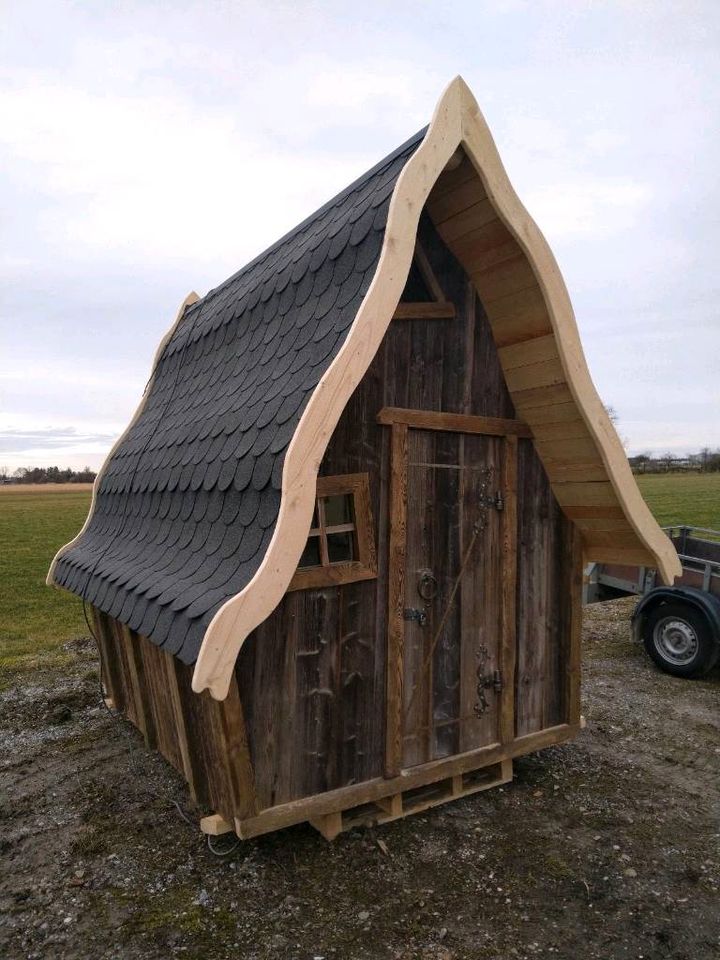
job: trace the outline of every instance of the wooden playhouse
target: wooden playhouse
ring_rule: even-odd
[[[84,598],[94,617],[108,697],[186,778],[193,795],[216,812],[202,822],[205,830],[249,837],[307,820],[329,837],[357,822],[380,822],[511,779],[513,757],[572,738],[579,729],[581,585],[583,559],[654,565],[667,583],[680,571],[676,554],[639,495],[620,443],[590,380],[565,286],[549,248],[512,189],[479,108],[459,77],[446,90],[429,125],[243,269],[201,299],[191,293],[159,349],[145,397],[97,478],[91,511],[81,533],[57,554],[47,580]]]

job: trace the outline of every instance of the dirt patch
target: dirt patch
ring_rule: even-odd
[[[305,825],[244,844],[225,859],[214,857],[181,812],[196,821],[182,782],[158,755],[147,752],[131,726],[113,719],[99,703],[90,644],[74,644],[72,666],[61,673],[38,674],[1,694],[2,766],[0,770],[0,953],[7,958],[226,958],[387,958],[391,960],[486,958],[715,958],[720,950],[720,750],[719,673],[697,683],[678,681],[661,674],[628,639],[629,601],[591,607],[586,614],[584,708],[589,724],[577,741],[516,761],[514,783],[372,831],[355,831],[330,844]]]

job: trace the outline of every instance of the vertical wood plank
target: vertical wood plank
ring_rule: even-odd
[[[168,697],[165,661],[167,654],[145,637],[137,635],[143,663],[143,672],[147,689],[157,741],[157,748],[176,770],[183,773],[182,760],[179,749],[173,706]]]
[[[169,654],[165,654],[165,666],[169,692],[175,719],[177,738],[181,756],[184,775],[188,783],[192,799],[196,802],[198,797],[197,786],[184,711],[177,673],[177,664],[175,658]]]
[[[498,437],[465,436],[465,454],[463,503],[464,515],[461,556],[465,557],[473,538],[477,539],[468,560],[460,588],[461,620],[460,723],[459,750],[463,752],[497,741],[500,716],[500,697],[491,686],[478,687],[481,678],[492,678],[495,670],[501,669],[502,612],[503,514],[483,504],[483,497],[494,494],[502,485],[503,439]]]
[[[573,525],[568,591],[570,599],[570,612],[568,630],[568,650],[566,682],[566,717],[568,723],[579,724],[581,707],[581,643],[582,621],[582,579],[584,562],[581,532],[577,526]]]
[[[386,694],[385,775],[389,777],[397,775],[401,770],[403,738],[403,666],[405,574],[405,549],[407,518],[407,425],[394,424],[391,429],[390,512],[390,528],[388,590],[388,640]]]
[[[124,646],[128,665],[129,681],[132,691],[138,727],[143,735],[146,746],[153,749],[156,745],[157,739],[150,698],[143,662],[139,648],[139,641],[137,636],[133,634],[127,626],[119,624],[119,636]]]
[[[473,408],[473,382],[474,368],[476,313],[475,309],[476,295],[474,285],[468,281],[466,285],[464,318],[465,322],[464,355],[463,360],[464,372],[463,395],[462,412],[469,415]]]
[[[463,555],[460,549],[461,471],[458,467],[460,436],[433,431],[433,460],[439,467],[430,471],[430,500],[427,507],[428,552],[423,565],[432,570],[439,583],[438,595],[428,608],[428,624],[424,631],[424,658],[430,657],[427,681],[429,706],[427,717],[430,734],[428,760],[457,753],[459,749],[459,735],[461,660],[463,633],[461,613],[463,591],[468,579],[468,569],[460,576]],[[445,622],[433,653],[429,647],[443,618]],[[477,557],[473,550],[469,568]],[[409,495],[414,514],[415,503]]]
[[[91,606],[91,615],[99,648],[99,652],[101,663],[101,673],[107,694],[113,702],[114,708],[121,711],[125,708],[125,698],[112,629],[107,616],[96,608]]]
[[[233,813],[236,818],[243,819],[255,815],[257,811],[253,765],[250,753],[243,710],[235,677],[233,677],[226,701],[216,702],[219,715],[218,757],[225,767],[227,781],[233,801]]]
[[[504,498],[504,509],[502,519],[502,562],[500,667],[503,683],[500,700],[499,733],[500,742],[509,743],[515,738],[515,681],[517,640],[516,619],[517,553],[517,485],[518,437],[507,436],[503,443],[501,490]]]

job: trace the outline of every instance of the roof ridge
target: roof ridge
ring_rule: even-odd
[[[243,274],[261,262],[329,210],[354,192],[424,137],[428,129],[426,125],[339,192],[268,247],[217,286],[212,288],[202,297],[186,310],[185,317],[189,316],[222,291]]]

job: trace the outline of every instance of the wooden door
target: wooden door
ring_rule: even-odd
[[[394,506],[401,487],[403,504],[391,517],[390,609],[387,773],[513,738],[513,722],[515,517],[514,468],[517,438],[432,430],[396,428],[403,442],[393,442]]]

